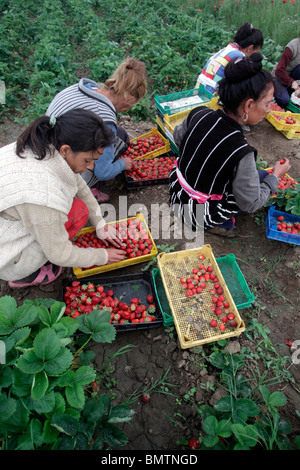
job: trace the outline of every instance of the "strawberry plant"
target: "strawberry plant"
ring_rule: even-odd
[[[0,338],[5,350],[5,359],[0,365],[1,377],[0,386],[1,390],[0,405],[0,434],[1,448],[7,450],[60,449],[64,450],[77,449],[83,450],[92,449],[103,449],[107,444],[110,448],[124,445],[127,441],[126,436],[115,424],[131,420],[132,411],[126,406],[112,406],[111,399],[107,394],[90,397],[86,393],[90,383],[94,382],[96,372],[91,365],[81,365],[80,359],[90,341],[111,343],[115,338],[115,329],[109,322],[110,314],[104,311],[93,311],[86,322],[83,318],[75,319],[64,315],[66,307],[64,303],[50,299],[26,300],[19,308],[13,297],[5,296],[0,299]],[[78,348],[74,334],[78,331],[84,333],[84,343]]]
[[[280,418],[278,408],[286,405],[286,396],[281,392],[270,392],[267,386],[262,383],[254,384],[241,372],[247,354],[232,355],[223,351],[215,351],[208,358],[211,365],[221,370],[224,387],[229,393],[221,398],[212,406],[195,407],[202,421],[202,430],[198,438],[200,445],[200,450],[248,450],[261,448],[265,450],[284,450],[292,448],[288,436],[291,432],[290,422]]]
[[[275,198],[270,198],[268,202],[266,203],[265,207],[269,207],[275,204],[277,208],[281,211],[290,213],[293,215],[300,216],[300,184],[296,183],[293,187],[289,187],[282,189],[278,189],[277,194],[276,192]]]

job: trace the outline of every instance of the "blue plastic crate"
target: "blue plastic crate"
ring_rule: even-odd
[[[300,217],[284,212],[276,210],[274,204],[269,210],[266,219],[266,234],[267,238],[280,241],[291,244],[300,245],[300,235],[293,234],[280,231],[277,228],[278,220],[276,219],[280,216],[284,216],[285,221],[289,222],[294,224],[295,222],[300,223]]]

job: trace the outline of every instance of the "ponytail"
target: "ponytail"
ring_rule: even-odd
[[[53,155],[55,148],[58,152],[63,144],[68,144],[74,153],[79,152],[95,151],[99,148],[102,148],[114,143],[115,138],[113,133],[110,129],[106,127],[102,119],[98,116],[90,111],[79,109],[73,109],[56,118],[55,116],[42,116],[33,121],[18,138],[16,146],[16,154],[22,158],[25,150],[30,149],[37,157],[37,159],[42,160],[48,155]]]

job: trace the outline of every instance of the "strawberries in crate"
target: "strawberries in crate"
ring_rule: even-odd
[[[125,172],[126,176],[131,178],[135,181],[146,180],[154,180],[168,178],[171,170],[173,168],[175,157],[170,155],[165,157],[156,157],[153,159],[138,160],[134,162],[133,168],[129,171]]]
[[[211,304],[209,308],[217,316],[210,323],[211,328],[219,328],[220,331],[225,331],[227,326],[236,327],[237,323],[235,319],[235,314],[230,311],[230,303],[225,299],[223,287],[221,286],[218,278],[214,272],[212,266],[204,264],[205,256],[201,254],[199,257],[200,264],[192,270],[190,277],[181,277],[180,281],[185,291],[187,297],[190,297],[204,293],[211,296]],[[219,317],[222,322],[217,322]]]
[[[121,248],[125,253],[125,259],[130,259],[150,254],[153,247],[153,243],[148,232],[146,227],[139,217],[131,218],[117,222],[111,225],[115,227],[116,233],[123,241]],[[77,235],[71,240],[74,245],[85,248],[108,248],[103,240],[99,239],[94,230],[85,231],[81,234]],[[89,270],[98,266],[92,266],[87,268],[82,268],[83,271]],[[109,244],[109,248],[113,248],[113,245]]]
[[[151,152],[166,146],[165,145],[165,142],[159,134],[152,134],[145,137],[142,136],[138,138],[131,141],[127,150],[122,156],[122,158],[127,157],[134,158],[143,156]]]

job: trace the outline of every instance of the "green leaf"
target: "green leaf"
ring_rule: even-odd
[[[0,397],[0,424],[2,421],[6,421],[15,413],[17,406],[17,401],[13,398],[6,397],[4,394]],[[0,435],[1,433],[1,428],[0,430]]]
[[[55,442],[59,434],[59,432],[55,427],[51,425],[51,419],[47,419],[44,423],[43,432],[43,437],[46,444],[51,444],[49,443]]]
[[[132,418],[134,414],[134,410],[132,410],[128,407],[124,405],[118,405],[111,409],[108,421],[110,423],[114,423],[129,422]]]
[[[20,328],[15,331],[10,335],[4,339],[6,349],[6,353],[8,353],[13,348],[17,346],[20,346],[28,337],[31,331],[32,330],[28,327],[23,327],[25,328]]]
[[[4,297],[0,297],[0,316],[2,315],[6,318],[12,321],[13,320],[13,316],[17,308],[17,304],[16,299],[10,296],[2,296]]]
[[[44,438],[42,432],[42,424],[37,418],[33,418],[29,423],[25,432],[19,437],[17,450],[33,450],[37,447],[40,447],[44,442]]]
[[[35,373],[32,384],[31,397],[34,400],[38,400],[42,398],[45,394],[48,388],[49,384],[48,375],[44,372],[46,371],[42,371],[36,374]]]
[[[24,373],[19,369],[15,367],[13,370],[12,380],[13,380],[12,388],[11,389],[13,394],[17,396],[18,397],[24,397],[29,396],[31,392],[32,380],[32,375],[26,374]]]
[[[254,447],[257,443],[258,439],[258,432],[255,426],[251,425],[247,425],[245,426],[241,424],[237,423],[239,424],[232,424],[231,428],[234,434],[242,446],[250,447]]]
[[[13,372],[12,368],[5,366],[0,364],[0,391],[1,393],[1,388],[6,388],[11,386],[12,384],[12,380]]]
[[[91,311],[89,315],[82,315],[77,318],[79,330],[86,334],[90,334],[93,340],[97,342],[112,342],[115,338],[116,334],[116,330],[110,322],[110,312],[103,310],[95,310]]]
[[[96,332],[91,335],[92,339],[96,342],[101,343],[107,342],[105,343],[110,343],[114,341],[116,336],[116,328],[111,324],[102,324],[104,325],[99,325]]]
[[[291,433],[292,429],[291,427],[291,423],[288,421],[283,419],[279,419],[278,424],[278,431],[281,433],[286,435]]]
[[[92,367],[88,366],[83,366],[76,370],[76,371],[74,375],[74,382],[84,385],[91,383],[95,378],[96,373],[94,369]]]
[[[50,311],[51,325],[55,324],[55,323],[61,319],[64,314],[66,307],[65,303],[57,301],[52,306],[51,304]]]
[[[35,352],[32,349],[26,350],[23,355],[22,355],[17,362],[17,367],[23,372],[27,374],[35,374],[42,371],[44,368],[44,364],[42,360],[38,357],[36,356]]]
[[[10,319],[5,316],[5,315],[0,313],[0,336],[7,335],[13,332],[14,331],[14,327]]]
[[[128,440],[127,437],[119,428],[112,424],[106,422],[105,426],[101,427],[99,430],[99,435],[103,441],[107,443],[110,447],[114,448],[122,446],[127,444]]]
[[[76,332],[78,328],[78,324],[76,320],[70,317],[64,316],[57,322],[52,327],[59,337],[67,337],[71,336]]]
[[[86,402],[83,412],[83,415],[87,421],[92,422],[96,422],[99,424],[105,423],[108,419],[110,415],[111,409],[111,399],[107,394],[103,394],[98,398],[89,398]]]
[[[49,376],[58,376],[64,373],[71,365],[73,361],[73,355],[69,349],[65,348],[61,348],[59,353],[58,354],[53,360],[49,360],[45,363],[44,367],[46,372]]]
[[[43,396],[40,400],[32,400],[31,397],[28,401],[28,407],[31,411],[35,411],[40,414],[50,413],[54,408],[55,406],[55,395],[54,391],[51,391]]]
[[[203,439],[203,444],[207,447],[212,447],[219,443],[219,440],[217,436],[213,435],[205,435]]]
[[[23,404],[20,399],[15,401],[16,405],[14,412],[10,415],[9,419],[1,423],[1,431],[15,434],[22,433],[26,427],[29,421],[29,412]]]
[[[214,407],[216,411],[224,413],[225,412],[230,412],[231,410],[231,400],[230,396],[224,396],[226,397],[222,397],[218,402],[214,404]]]
[[[38,309],[36,306],[32,306],[24,304],[23,305],[17,308],[14,313],[12,320],[14,324],[15,328],[20,328],[28,325],[33,322],[36,318],[38,314]]]
[[[49,328],[45,328],[38,333],[33,343],[34,352],[41,360],[45,361],[53,359],[57,356],[61,348],[61,344],[60,343],[59,338],[53,329]]]
[[[70,405],[71,406],[77,409],[82,409],[84,406],[85,401],[85,397],[83,388],[80,384],[76,383],[73,383],[73,384],[66,387],[65,391],[67,400]]]
[[[212,415],[206,418],[203,423],[203,429],[207,434],[212,436],[216,435],[218,426],[218,421],[216,417]]]
[[[74,436],[78,433],[79,424],[78,420],[72,416],[64,414],[60,414],[56,415],[53,415],[51,419],[51,425],[55,427],[58,431],[68,435],[69,436]]]
[[[50,327],[51,327],[51,322],[49,309],[47,307],[43,306],[39,306],[38,309],[38,316],[40,320],[45,326]]]
[[[286,396],[282,393],[282,392],[276,391],[272,393],[269,398],[269,404],[272,406],[283,406],[286,404],[287,400]]]

